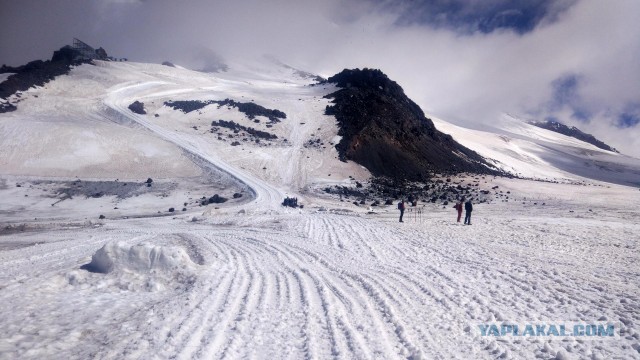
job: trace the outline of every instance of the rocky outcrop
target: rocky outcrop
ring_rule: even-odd
[[[336,117],[339,127],[339,134],[343,139],[336,145],[341,161],[351,160],[366,167],[373,175],[408,180],[424,180],[434,173],[459,173],[464,172],[494,174],[499,172],[489,165],[480,155],[456,142],[452,137],[437,130],[431,120],[426,117],[420,107],[406,96],[402,88],[379,70],[369,69],[361,69],[345,70],[329,78],[327,82],[335,84],[341,89],[324,97],[332,99],[333,105],[327,107],[325,113]]]
[[[44,85],[58,76],[68,74],[72,66],[91,62],[88,60],[75,60],[77,52],[69,47],[64,47],[54,52],[52,59],[47,61],[37,60],[18,67],[12,67],[4,65],[0,68],[0,73],[15,73],[0,83],[0,98],[7,100],[12,95],[18,92],[27,90],[32,87]],[[16,109],[15,105],[6,103],[0,106],[0,112],[12,111]]]
[[[281,119],[286,119],[286,114],[280,110],[274,109],[269,109],[251,102],[237,102],[228,98],[220,101],[212,100],[202,101],[198,100],[170,101],[165,102],[164,105],[168,106],[176,110],[180,110],[185,113],[187,113],[201,109],[208,105],[217,104],[219,107],[224,106],[235,107],[241,112],[245,114],[248,118],[253,120],[257,116],[263,116],[269,119],[269,123],[276,123],[281,121]]]
[[[143,115],[146,114],[146,111],[144,107],[144,103],[138,101],[134,101],[133,103],[128,106],[128,109],[137,114]]]

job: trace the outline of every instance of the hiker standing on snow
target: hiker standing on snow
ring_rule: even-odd
[[[401,200],[398,204],[398,210],[400,211],[400,215],[399,222],[403,222],[403,216],[405,209],[405,205],[404,200]]]
[[[454,207],[457,211],[458,216],[457,217],[457,222],[459,223],[461,218],[463,207],[463,206],[465,199],[463,196],[460,201],[455,204]]]
[[[467,225],[471,225],[471,214],[473,207],[471,201],[471,199],[469,199],[465,204],[465,217],[464,224]]]

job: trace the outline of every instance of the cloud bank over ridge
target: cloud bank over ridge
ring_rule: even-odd
[[[414,1],[362,0],[293,1],[289,0],[192,1],[134,0],[44,2],[29,0],[17,2],[0,0],[0,63],[18,65],[37,58],[48,58],[53,51],[77,37],[96,46],[103,46],[110,54],[136,61],[160,62],[168,60],[196,68],[207,67],[219,57],[232,65],[235,59],[271,54],[292,66],[329,76],[344,68],[367,67],[380,68],[399,84],[426,112],[461,125],[480,128],[493,124],[504,112],[528,119],[553,118],[591,133],[625,153],[640,157],[640,43],[637,39],[640,29],[640,2],[632,0],[609,2],[589,0],[533,0],[517,1],[495,0],[418,0]]]

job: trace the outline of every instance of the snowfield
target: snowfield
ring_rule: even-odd
[[[591,145],[540,129],[521,128],[509,119],[504,133],[480,133],[435,120],[437,127],[502,167],[540,181],[477,176],[481,188],[491,190],[491,202],[474,205],[471,227],[456,223],[452,206],[420,202],[405,213],[405,223],[398,223],[396,205],[373,207],[356,205],[322,193],[322,186],[365,181],[370,174],[357,164],[340,162],[331,143],[338,141],[335,120],[323,114],[330,86],[312,86],[293,69],[280,66],[248,66],[215,75],[158,65],[98,62],[98,66],[83,65],[42,88],[26,91],[15,112],[0,115],[0,312],[0,359],[209,359],[213,358],[462,359],[583,359],[640,358],[640,256],[638,250],[640,201],[638,160],[593,149]],[[611,322],[619,335],[613,338],[519,338],[482,336],[478,325],[490,323],[572,323]],[[283,111],[288,118],[267,128],[264,116],[251,120],[234,108],[211,105],[187,114],[163,105],[168,100],[222,100],[227,98]],[[222,129],[210,132],[212,120],[229,120],[277,135],[278,141],[242,141],[249,136]],[[282,208],[284,196],[297,196],[304,209]],[[202,205],[201,201],[216,193],[231,199],[227,203]],[[144,102],[147,115],[134,114],[126,107],[134,101]],[[574,162],[563,167],[548,159],[559,154]],[[325,146],[305,147],[310,139],[321,139]],[[619,169],[618,184],[603,182]],[[466,175],[454,180],[468,183],[477,177]]]

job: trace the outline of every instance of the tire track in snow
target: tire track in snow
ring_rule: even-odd
[[[332,272],[341,273],[341,271],[322,258],[320,256],[305,249],[294,246],[285,250],[278,247],[283,253],[288,253],[289,260],[287,264],[295,263],[302,264],[310,264],[308,259],[305,259],[305,256],[310,257],[318,263],[324,266],[324,271],[314,271],[314,273],[322,274],[329,270]],[[372,308],[364,309],[365,317],[375,318],[379,320],[378,325],[374,328],[386,328],[383,314],[376,313]],[[311,270],[305,270],[306,275],[313,279],[315,284],[312,288],[318,289],[323,287],[322,282],[337,284],[335,280],[331,282],[325,281],[318,278],[314,278],[311,274]],[[323,312],[328,320],[333,323],[337,323],[337,321],[331,320],[332,316],[328,310]],[[370,292],[366,292],[364,304],[373,298]],[[396,338],[402,341],[402,338],[397,337],[397,326],[393,326],[392,332]],[[376,338],[386,338],[385,333],[381,333]],[[326,299],[324,309],[329,309],[328,302]],[[341,352],[348,352],[343,345]],[[387,353],[392,349],[389,347],[383,352]],[[335,339],[336,335],[331,333],[330,337]],[[384,344],[389,345],[390,341],[385,341]],[[313,293],[307,290],[305,294]],[[412,349],[411,345],[405,347]],[[354,339],[357,336],[349,336]],[[372,337],[370,341],[375,342]],[[347,339],[346,343],[350,343]],[[273,244],[271,246],[277,246]],[[362,303],[363,301],[358,302]]]
[[[210,327],[219,308],[227,302],[233,291],[238,278],[238,269],[234,266],[237,258],[233,251],[226,251],[227,255],[227,264],[223,268],[227,268],[227,272],[217,286],[208,286],[205,291],[198,291],[201,296],[199,302],[194,306],[192,311],[187,315],[187,319],[192,319],[183,329],[180,333],[178,342],[181,346],[176,346],[180,352],[177,358],[184,359],[188,359],[193,357],[201,348],[203,344],[209,336],[210,332]],[[215,272],[210,276],[215,277],[218,272]],[[207,284],[203,279],[200,283]],[[223,252],[221,246],[217,247]]]
[[[198,344],[196,349],[194,355],[200,358],[211,356],[218,353],[227,339],[227,333],[223,330],[227,329],[235,313],[233,311],[240,306],[240,302],[246,293],[251,281],[244,276],[242,276],[245,270],[242,266],[239,253],[234,249],[230,251],[234,260],[232,264],[234,268],[234,273],[231,284],[224,294],[215,296],[215,302],[208,309],[208,317],[204,320],[203,333],[198,335]]]
[[[247,276],[249,279],[249,285],[245,294],[241,299],[240,307],[235,315],[232,330],[240,334],[230,339],[225,348],[220,351],[221,357],[227,357],[227,354],[231,354],[230,357],[235,357],[239,355],[237,348],[243,346],[238,343],[242,333],[247,332],[244,328],[251,327],[250,331],[256,328],[249,320],[253,314],[257,313],[258,306],[265,297],[264,278],[264,274],[258,270],[255,263],[256,255],[255,250],[253,253],[245,246],[242,253],[246,255],[242,257],[242,261],[247,272]]]
[[[327,354],[337,355],[350,353],[350,348],[354,348],[354,339],[358,337],[353,334],[349,333],[349,327],[345,326],[339,331],[338,323],[344,324],[344,321],[338,321],[334,309],[336,301],[332,300],[332,294],[324,284],[330,283],[330,282],[315,275],[316,271],[311,271],[308,266],[309,262],[303,258],[298,256],[293,256],[270,242],[264,241],[254,240],[255,245],[258,245],[268,249],[270,246],[270,252],[275,255],[280,254],[281,263],[294,278],[300,292],[301,300],[300,302],[303,306],[303,311],[307,314],[313,314],[320,315],[320,319],[316,317],[309,321],[311,324],[305,334],[312,333],[320,333],[317,326],[325,330],[328,341],[326,345],[307,344],[305,351],[313,357],[313,349],[318,347]],[[291,267],[292,264],[298,264],[299,268],[297,269]],[[339,334],[347,334],[345,338],[341,338]],[[329,349],[329,352],[321,349]]]

